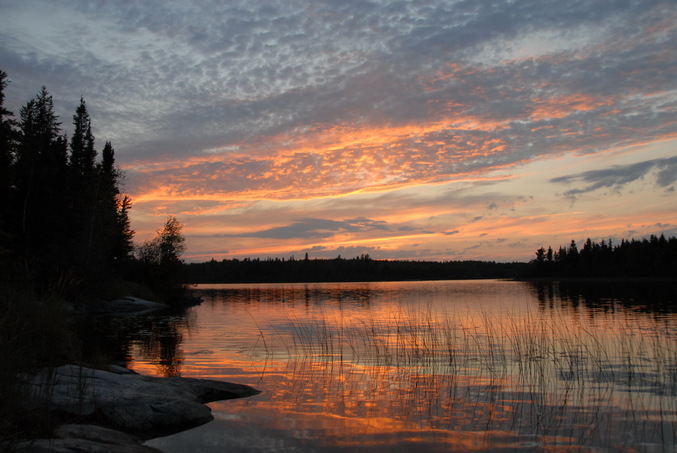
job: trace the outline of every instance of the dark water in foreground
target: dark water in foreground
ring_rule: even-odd
[[[216,421],[170,437],[154,439],[147,443],[168,452],[275,451],[424,451],[675,452],[677,445],[677,323],[673,285],[663,292],[656,284],[642,287],[545,285],[487,280],[481,281],[200,286],[199,291],[206,302],[181,313],[160,314],[137,320],[119,320],[113,345],[125,345],[131,368],[146,374],[212,378],[248,384],[263,391],[257,397],[211,404]]]

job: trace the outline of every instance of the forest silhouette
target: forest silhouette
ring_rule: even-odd
[[[556,252],[550,247],[546,249],[542,247],[535,252],[536,257],[531,264],[530,275],[536,277],[552,277],[605,278],[609,277],[624,278],[630,277],[637,278],[677,278],[677,238],[673,237],[667,238],[662,234],[658,237],[652,234],[648,239],[622,239],[618,245],[614,245],[611,240],[597,243],[588,238],[580,251],[574,239],[567,247],[560,246]]]
[[[18,119],[4,107],[7,74],[0,70],[0,270],[6,282],[22,283],[37,294],[48,294],[64,299],[118,296],[131,290],[130,282],[152,290],[164,297],[185,283],[413,280],[544,277],[677,277],[677,239],[653,236],[643,240],[624,239],[617,245],[604,241],[596,243],[588,239],[579,252],[575,241],[557,250],[540,248],[531,262],[447,261],[375,260],[366,255],[354,258],[312,259],[232,259],[186,264],[179,258],[185,247],[180,222],[170,216],[156,238],[135,248],[129,216],[133,201],[122,190],[123,173],[116,167],[114,149],[109,141],[98,154],[86,102],[82,97],[72,119],[72,136],[67,137],[55,112],[52,97],[44,87],[21,108]]]
[[[288,259],[274,258],[262,260],[257,258],[213,260],[207,262],[185,264],[184,280],[188,283],[253,283],[298,282],[387,281],[471,279],[490,278],[515,278],[523,276],[528,268],[528,263],[502,263],[491,261],[422,261],[400,260],[375,260],[366,255],[348,259],[339,257],[332,259],[309,259],[307,255],[304,259],[298,260],[293,257]]]
[[[82,97],[72,119],[72,134],[69,138],[63,131],[50,94],[43,86],[36,96],[21,107],[18,118],[4,107],[8,75],[0,70],[0,276],[0,284],[23,288],[39,297],[48,297],[73,301],[85,301],[92,298],[114,298],[136,292],[140,295],[165,299],[180,291],[181,253],[184,249],[181,225],[172,215],[154,238],[135,248],[129,215],[132,205],[132,199],[122,191],[123,172],[115,165],[115,151],[108,140],[99,154],[96,149],[91,120],[85,101]]]
[[[677,278],[677,238],[651,235],[647,240],[624,239],[616,246],[610,240],[597,243],[587,239],[580,251],[575,240],[571,240],[568,247],[560,246],[558,250],[539,248],[535,253],[536,257],[529,262],[504,262],[469,260],[446,261],[378,260],[366,255],[347,259],[339,257],[332,259],[309,259],[307,253],[304,259],[269,258],[264,260],[257,258],[213,260],[206,262],[184,264],[184,281],[188,283],[248,283],[374,281],[437,280],[507,278],[517,279],[534,278],[606,278]]]

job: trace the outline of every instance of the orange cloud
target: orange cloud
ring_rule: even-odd
[[[545,119],[562,118],[570,115],[575,112],[593,110],[597,109],[601,107],[613,105],[615,101],[615,98],[589,95],[581,93],[571,94],[571,95],[551,97],[546,99],[538,98],[534,99],[535,106],[531,113],[531,119],[536,121]]]
[[[486,131],[502,126],[498,123],[488,124],[471,117],[447,117],[436,122],[422,125],[371,127],[351,127],[344,125],[318,127],[290,140],[287,135],[263,138],[251,144],[239,144],[238,148],[243,152],[193,156],[184,160],[160,163],[140,162],[126,168],[145,180],[144,191],[133,195],[137,203],[165,199],[178,200],[216,200],[229,199],[235,203],[260,199],[306,199],[396,188],[410,185],[464,178],[475,173],[474,161],[483,158],[482,171],[502,168],[509,165],[492,163],[485,158],[506,153],[507,146],[501,138],[478,139],[460,136],[465,131]],[[274,150],[263,154],[259,149]]]

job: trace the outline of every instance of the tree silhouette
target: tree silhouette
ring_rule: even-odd
[[[80,103],[73,118],[73,122],[74,130],[70,145],[71,150],[70,159],[70,167],[77,181],[89,177],[93,174],[95,167],[96,152],[94,146],[94,139],[91,129],[91,120],[85,104],[85,100],[81,98]]]
[[[114,280],[127,271],[132,259],[133,235],[129,220],[131,200],[120,192],[119,182],[122,174],[115,166],[114,150],[110,142],[106,142],[98,163],[91,120],[83,97],[73,117],[74,130],[70,143],[62,131],[58,116],[55,111],[52,97],[44,86],[35,97],[21,107],[18,122],[4,107],[4,90],[7,85],[7,74],[0,70],[0,266],[25,280],[38,293],[55,293],[63,297],[75,297],[79,294],[101,293],[105,282]]]
[[[536,251],[536,257],[531,264],[532,268],[531,272],[532,276],[567,277],[662,277],[673,278],[677,277],[677,239],[673,237],[667,239],[663,234],[659,237],[652,235],[647,239],[640,240],[630,239],[623,239],[619,245],[614,246],[611,240],[597,243],[588,238],[579,252],[573,239],[568,248],[560,247],[558,252],[554,253],[552,265],[547,266],[547,260],[539,259],[542,248]]]
[[[16,123],[13,113],[4,107],[5,96],[4,91],[8,84],[6,72],[0,70],[0,274],[6,275],[2,267],[2,263],[7,261],[4,257],[8,255],[12,240],[10,232],[10,220],[12,216],[11,206],[12,184],[12,165],[17,136]]]
[[[137,253],[142,275],[146,278],[145,283],[165,299],[181,296],[184,291],[181,277],[183,262],[180,255],[185,251],[185,239],[181,233],[183,226],[174,216],[168,216],[164,226],[158,230],[155,238],[144,242],[138,249]]]

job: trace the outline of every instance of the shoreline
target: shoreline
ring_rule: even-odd
[[[108,371],[76,365],[63,365],[55,368],[48,368],[29,378],[30,396],[26,403],[27,407],[44,407],[57,422],[51,437],[31,439],[13,444],[6,443],[0,445],[10,451],[23,452],[73,451],[112,452],[157,452],[160,450],[142,445],[148,440],[184,431],[213,421],[211,410],[205,403],[254,396],[261,392],[249,386],[213,380],[176,377],[165,378],[142,375],[119,365],[110,365]]]

